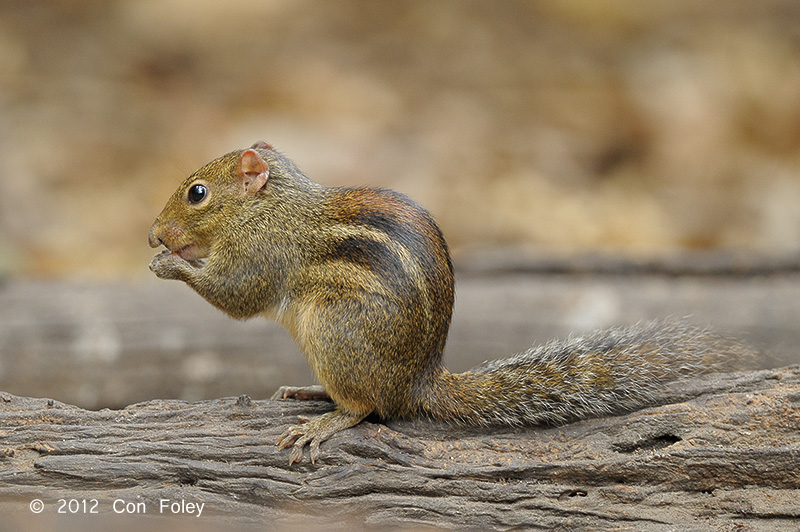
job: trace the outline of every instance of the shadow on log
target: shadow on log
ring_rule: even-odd
[[[148,516],[171,516],[169,520],[148,520],[148,528],[155,530],[246,528],[281,529],[319,525],[321,529],[378,529],[533,530],[792,530],[800,521],[800,367],[715,375],[677,383],[664,389],[657,406],[618,416],[586,420],[559,427],[491,430],[456,429],[427,422],[365,422],[324,442],[321,461],[288,466],[288,452],[275,448],[276,437],[299,416],[319,414],[332,408],[327,402],[251,401],[247,396],[198,402],[152,401],[117,410],[88,411],[51,400],[0,395],[0,511],[5,517],[0,530],[64,528],[70,500],[90,501],[70,522],[102,523],[120,530],[134,518],[116,514],[116,510],[142,508]],[[45,511],[35,515],[28,509],[32,499],[42,499]],[[172,518],[172,509],[195,517],[202,502],[203,508],[199,519]]]

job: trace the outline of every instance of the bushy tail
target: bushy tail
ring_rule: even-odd
[[[742,345],[702,329],[677,321],[655,321],[628,327],[610,329],[534,347],[525,352],[504,360],[492,361],[461,374],[442,373],[434,377],[430,396],[424,399],[422,410],[434,419],[480,425],[518,425],[562,422],[639,408],[653,402],[655,392],[665,383],[686,376],[697,375],[722,368],[731,361],[746,356],[748,350]]]

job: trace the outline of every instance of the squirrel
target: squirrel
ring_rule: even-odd
[[[738,344],[694,326],[670,319],[606,330],[538,346],[504,360],[491,361],[461,374],[450,373],[441,362],[454,304],[454,272],[447,244],[431,214],[406,196],[388,189],[327,187],[312,181],[288,158],[263,141],[219,157],[190,175],[170,198],[149,231],[149,245],[154,248],[165,246],[150,262],[150,268],[159,278],[183,281],[212,304],[237,320],[260,316],[277,320],[293,335],[322,387],[280,388],[277,398],[330,398],[335,404],[335,410],[287,429],[277,440],[281,450],[291,447],[290,464],[300,461],[308,444],[312,464],[320,457],[320,442],[376,413],[381,419],[418,418],[479,426],[514,426],[556,423],[640,408],[652,402],[654,394],[665,382],[713,370],[745,349]]]

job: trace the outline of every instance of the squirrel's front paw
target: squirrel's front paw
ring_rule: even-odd
[[[168,279],[185,280],[187,275],[187,271],[189,267],[185,260],[176,254],[172,253],[168,250],[164,250],[154,256],[149,265],[150,270],[154,272],[156,276],[162,279]]]

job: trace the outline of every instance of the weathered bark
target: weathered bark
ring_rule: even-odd
[[[204,513],[196,523],[276,525],[319,522],[326,531],[342,525],[356,529],[396,525],[420,528],[507,530],[790,530],[800,524],[800,366],[712,376],[666,386],[659,400],[666,404],[619,416],[586,420],[559,427],[534,427],[523,429],[455,429],[426,422],[365,422],[324,442],[320,462],[288,465],[288,453],[275,448],[276,437],[300,415],[314,415],[332,408],[326,402],[252,401],[245,397],[196,402],[152,401],[117,410],[89,411],[55,401],[0,394],[0,511],[15,525],[58,523],[58,499],[98,500],[97,508],[114,527],[113,501],[144,502],[148,515],[159,514],[160,499],[204,503]],[[43,514],[31,515],[27,504],[36,497],[46,503]]]

